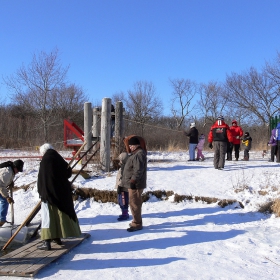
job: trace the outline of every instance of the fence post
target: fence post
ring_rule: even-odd
[[[100,149],[100,158],[101,166],[102,170],[109,172],[110,170],[110,142],[111,122],[111,99],[109,98],[104,98],[102,99],[101,120],[101,128]]]

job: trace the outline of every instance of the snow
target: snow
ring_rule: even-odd
[[[258,211],[260,205],[278,197],[280,184],[279,163],[268,162],[268,155],[263,158],[261,152],[250,152],[250,161],[236,161],[226,162],[225,170],[215,170],[213,166],[213,153],[205,152],[206,160],[202,162],[188,162],[188,151],[179,152],[149,152],[147,191],[166,190],[181,195],[201,196],[222,199],[233,199],[239,201],[222,209],[217,203],[208,204],[200,201],[188,200],[178,203],[174,203],[174,196],[170,196],[167,200],[160,200],[153,196],[143,204],[143,230],[132,233],[125,231],[130,221],[117,222],[117,217],[120,213],[119,206],[113,203],[100,203],[91,199],[75,202],[75,207],[82,231],[92,235],[78,246],[43,269],[33,278],[38,279],[107,279],[196,279],[278,279],[280,271],[280,219],[273,214],[263,214]],[[37,191],[35,187],[14,192],[15,208],[15,223],[20,224],[32,210],[39,200]],[[80,187],[88,187],[103,190],[113,190],[115,185],[116,172],[100,173],[98,177],[92,176],[88,181],[79,176],[74,184]],[[39,159],[25,159],[24,172],[18,176],[15,185],[20,186],[36,181],[39,165]],[[24,153],[11,150],[3,150],[1,156],[37,155],[29,151]],[[22,279],[22,277],[2,277],[0,279]],[[65,156],[71,156],[71,152],[60,152]],[[265,191],[267,195],[261,195],[258,191]],[[34,218],[39,220],[40,214]],[[241,208],[239,202],[245,207]]]

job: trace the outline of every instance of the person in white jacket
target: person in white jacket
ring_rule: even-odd
[[[197,145],[197,155],[196,160],[199,160],[204,161],[205,158],[202,152],[204,147],[205,139],[204,133],[203,135],[202,133],[199,138],[199,141]]]
[[[9,204],[14,203],[13,199],[9,196],[8,192],[7,187],[12,185],[13,187],[13,180],[16,174],[23,171],[23,167],[24,163],[22,160],[17,160],[13,162],[10,161],[0,164],[0,227],[6,222],[6,218]]]

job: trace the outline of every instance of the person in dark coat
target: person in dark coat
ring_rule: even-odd
[[[38,188],[38,192],[42,202],[41,205],[42,218],[41,233],[41,239],[44,240],[43,244],[39,245],[37,249],[47,250],[51,250],[51,240],[60,245],[62,244],[61,238],[72,237],[79,237],[81,233],[77,217],[74,208],[72,197],[71,183],[67,180],[72,176],[72,169],[68,165],[68,164],[54,148],[50,144],[46,143],[40,147],[40,154],[43,156],[40,165],[37,184]]]
[[[185,135],[189,137],[189,160],[187,161],[195,161],[195,149],[198,143],[198,136],[199,134],[197,129],[195,123],[191,123],[190,126],[190,130],[188,132],[184,132]]]
[[[136,136],[132,136],[128,141],[129,150],[131,153],[128,158],[125,164],[122,176],[122,187],[128,188],[129,196],[129,204],[133,219],[129,226],[130,226],[126,231],[132,232],[143,229],[142,218],[142,193],[146,187],[147,175],[147,155],[145,151],[141,146],[139,138]]]
[[[270,141],[269,139],[268,146],[272,147],[271,148],[271,157],[269,161],[270,162],[274,162],[275,157],[277,157],[277,149],[278,151],[277,147],[276,134],[276,128],[274,128],[273,130],[272,128],[271,134]]]
[[[244,145],[244,156],[243,160],[248,161],[249,159],[249,152],[251,148],[252,144],[252,138],[250,136],[249,132],[245,132],[244,137],[240,140],[242,140],[242,144]]]
[[[224,120],[223,116],[219,116],[216,122],[212,126],[208,135],[209,148],[213,148],[214,146],[214,168],[219,170],[223,170],[225,163],[225,154],[226,156],[228,142],[232,145],[233,138],[230,130],[228,125],[224,122]]]

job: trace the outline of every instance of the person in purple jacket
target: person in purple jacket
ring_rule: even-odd
[[[268,146],[272,147],[271,148],[271,160],[270,158],[269,162],[274,162],[274,159],[276,155],[277,157],[277,153],[278,147],[277,149],[276,133],[276,128],[274,128],[271,132],[271,136],[269,142],[268,141]]]

